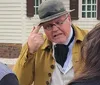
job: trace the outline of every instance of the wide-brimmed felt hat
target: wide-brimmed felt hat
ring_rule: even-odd
[[[65,14],[69,14],[71,12],[75,10],[67,10],[66,12],[66,9],[62,1],[63,0],[47,0],[45,1],[39,5],[38,11],[40,20],[39,24],[40,23],[44,23],[59,17]]]

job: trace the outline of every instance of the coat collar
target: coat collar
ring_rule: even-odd
[[[75,41],[78,42],[76,41],[81,41],[82,42],[84,38],[85,37],[84,32],[89,32],[86,30],[82,31],[84,30],[72,24],[72,28],[74,29],[75,33]]]

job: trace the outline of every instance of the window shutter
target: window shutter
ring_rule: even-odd
[[[34,6],[35,4],[35,0],[27,0],[27,16],[29,17],[33,17],[35,12]]]
[[[97,0],[97,20],[100,20],[100,0]]]
[[[78,20],[78,3],[79,5],[78,0],[70,0],[70,10],[76,9],[74,11],[70,13],[71,15],[72,20]]]

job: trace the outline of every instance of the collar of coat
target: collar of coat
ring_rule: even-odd
[[[82,42],[84,38],[86,33],[88,33],[88,31],[86,30],[84,30],[76,26],[75,27],[72,23],[72,28],[74,29],[75,33],[75,42]],[[52,48],[52,42],[50,42],[47,38],[45,34],[44,36],[44,43],[41,47],[41,49],[51,48],[50,49]]]

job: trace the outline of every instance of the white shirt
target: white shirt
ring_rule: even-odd
[[[56,61],[55,65],[55,69],[52,75],[51,82],[51,84],[49,85],[66,85],[66,83],[68,83],[74,76],[74,72],[72,66],[73,68],[72,61],[72,48],[74,43],[74,39],[71,44],[69,46],[69,50],[66,61],[65,62],[63,67],[58,63]],[[69,36],[68,41],[67,40],[65,44],[66,46],[69,42],[71,38],[73,33],[72,29],[71,27],[71,31]],[[53,57],[54,55],[54,47],[55,43],[53,43]],[[54,56],[54,58],[55,58],[55,57]]]

